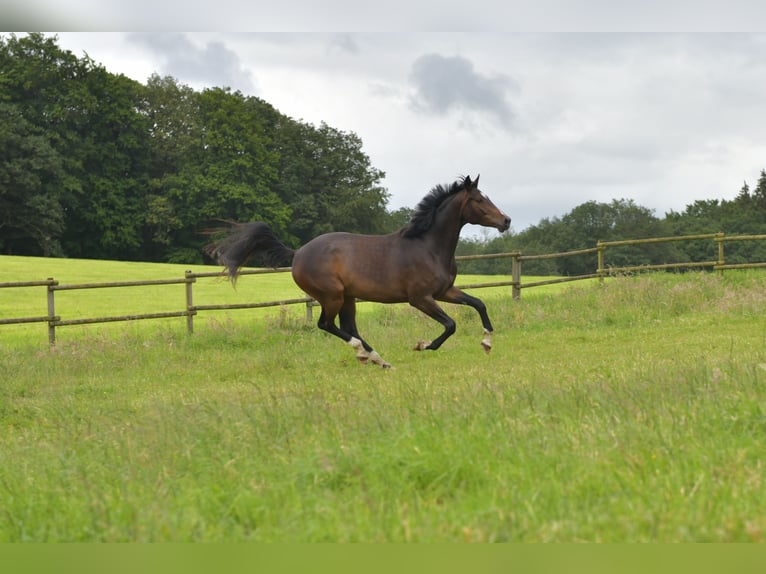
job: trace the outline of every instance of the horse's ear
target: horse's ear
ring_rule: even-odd
[[[464,181],[463,179],[464,188],[467,189],[471,189],[473,186],[470,176],[465,176]]]
[[[474,181],[473,182],[473,186],[474,188],[478,188],[479,178],[480,178],[480,174],[477,174],[477,175]]]

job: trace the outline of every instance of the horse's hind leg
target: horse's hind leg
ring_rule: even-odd
[[[339,312],[340,330],[350,334],[351,338],[348,342],[357,350],[356,357],[361,363],[366,364],[370,358],[370,354],[373,350],[359,335],[355,320],[355,300],[352,298],[346,298]]]
[[[356,357],[363,365],[369,361],[388,369],[391,365],[382,359],[378,353],[372,349],[370,345],[361,338],[358,332],[355,321],[355,298],[345,298],[340,306],[335,302],[321,302],[322,310],[318,324],[318,327],[342,339],[351,345],[356,351]],[[340,328],[335,325],[335,318],[339,314]]]
[[[383,368],[388,368],[392,366],[381,358],[382,357],[365,341],[360,336],[357,328],[355,319],[356,313],[356,301],[354,297],[346,297],[339,314],[340,324],[341,330],[351,334],[352,338],[349,342],[357,351],[357,358],[361,363],[366,364],[369,360]]]

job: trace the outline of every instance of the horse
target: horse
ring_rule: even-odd
[[[264,221],[236,225],[229,236],[206,247],[206,252],[221,265],[234,287],[241,266],[253,256],[260,256],[269,267],[290,266],[295,283],[322,306],[317,327],[337,337],[353,347],[360,364],[371,362],[385,368],[391,367],[360,335],[356,323],[356,299],[382,303],[408,303],[440,323],[445,330],[431,342],[419,340],[414,350],[436,350],[456,331],[456,322],[439,306],[438,301],[471,306],[478,312],[483,326],[482,348],[489,354],[493,329],[484,303],[454,286],[457,270],[455,252],[462,227],[466,224],[475,224],[507,231],[512,221],[478,187],[479,175],[473,180],[467,175],[448,185],[437,185],[419,202],[408,224],[395,232],[383,235],[367,235],[342,232],[332,232],[317,236],[296,250],[285,245]]]

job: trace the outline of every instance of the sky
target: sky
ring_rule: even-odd
[[[463,20],[463,31],[437,31],[454,27],[455,13],[432,21],[434,31],[405,25],[399,30],[339,32],[326,25],[310,30],[311,14],[304,11],[294,18],[293,29],[283,32],[182,32],[145,29],[141,32],[57,32],[59,45],[79,56],[87,55],[113,73],[121,73],[143,83],[154,73],[171,76],[196,89],[224,85],[264,100],[294,119],[357,133],[373,166],[386,172],[382,184],[390,193],[389,208],[412,207],[436,184],[453,182],[458,176],[481,174],[480,188],[512,218],[517,233],[545,218],[560,217],[586,201],[632,200],[662,217],[671,210],[681,211],[696,200],[734,198],[746,180],[753,187],[766,163],[766,34],[751,31],[721,32],[711,25],[698,27],[714,32],[609,31],[609,22],[587,26],[587,30],[551,30],[494,31],[487,17]],[[492,237],[496,232],[474,229],[467,233]]]

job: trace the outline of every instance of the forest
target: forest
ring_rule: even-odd
[[[87,56],[79,57],[59,47],[55,36],[37,34],[0,36],[0,254],[185,263],[205,263],[202,247],[210,240],[205,231],[233,221],[265,220],[294,247],[322,233],[337,230],[362,233],[387,233],[407,223],[411,209],[389,210],[383,172],[372,165],[358,135],[323,124],[316,126],[285,116],[266,101],[221,86],[197,91],[168,76],[152,75],[145,84],[110,72]],[[596,241],[705,233],[766,233],[766,170],[751,188],[746,181],[733,200],[701,200],[661,218],[629,199],[615,199],[609,203],[585,202],[561,217],[546,218],[520,232],[512,230],[493,240],[463,239],[458,254],[518,251],[529,255],[593,247]],[[710,259],[714,242],[685,242],[612,250],[610,265],[654,263]],[[591,259],[573,257],[530,263],[527,273],[566,275],[593,272]],[[766,260],[766,242],[741,242],[727,251],[727,262]],[[465,263],[462,272],[503,273],[498,259]]]

